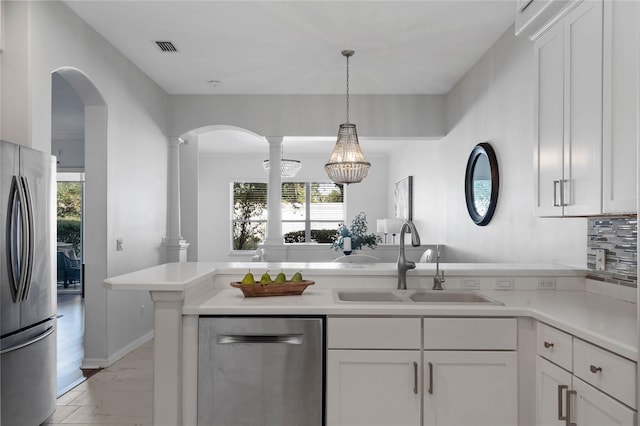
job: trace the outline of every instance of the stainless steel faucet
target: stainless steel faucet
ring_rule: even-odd
[[[416,265],[414,261],[408,261],[405,256],[404,236],[408,228],[411,233],[411,240],[412,246],[416,247],[420,246],[420,238],[417,230],[414,224],[410,221],[405,221],[402,226],[399,235],[399,252],[397,264],[398,268],[398,280],[397,289],[407,289],[406,280],[406,274],[409,269],[415,269]]]
[[[436,273],[434,277],[433,291],[434,290],[443,290],[442,283],[445,283],[444,272],[443,270],[440,274],[439,267],[439,260],[440,258],[439,245],[436,245]]]

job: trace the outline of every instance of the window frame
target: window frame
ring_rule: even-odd
[[[293,181],[293,180],[280,182],[281,187],[286,183],[304,184],[305,192],[305,201],[304,205],[305,213],[305,219],[301,220],[281,219],[281,224],[288,223],[304,223],[304,229],[305,241],[301,243],[288,243],[284,242],[284,232],[282,236],[284,245],[307,244],[312,243],[311,238],[311,223],[325,223],[336,224],[336,233],[339,223],[345,223],[347,210],[346,206],[347,194],[347,186],[343,187],[343,216],[339,221],[335,220],[312,220],[311,215],[311,186],[313,183],[320,184],[335,184],[330,181],[315,180]],[[265,184],[268,198],[269,183],[264,179],[249,179],[245,180],[229,180],[229,192],[230,196],[229,211],[230,216],[229,243],[232,255],[245,255],[255,249],[234,249],[234,230],[235,224],[240,222],[257,223],[264,223],[268,228],[268,207],[264,207],[267,212],[267,219],[251,220],[244,220],[234,219],[234,208],[235,204],[234,189],[234,184]],[[283,200],[281,195],[280,203],[282,204]],[[330,243],[316,243],[328,245]]]

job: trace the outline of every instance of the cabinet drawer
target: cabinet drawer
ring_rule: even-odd
[[[537,332],[537,354],[572,372],[572,364],[573,360],[572,349],[572,336],[566,333],[542,323],[538,323]]]
[[[327,321],[327,345],[329,349],[420,349],[420,318],[352,318],[330,317]]]
[[[617,399],[631,407],[636,409],[636,363],[588,343],[578,339],[574,339],[574,375]]]
[[[426,350],[430,349],[453,350],[458,349],[481,350],[517,350],[517,324],[515,318],[424,318],[424,346]]]

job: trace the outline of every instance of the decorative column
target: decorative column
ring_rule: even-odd
[[[286,257],[284,243],[282,233],[282,224],[281,201],[282,197],[281,178],[281,162],[283,137],[266,137],[269,144],[269,171],[267,201],[267,231],[265,241],[263,245],[266,255],[266,261],[285,261]]]
[[[283,243],[281,219],[282,221],[281,206],[282,191],[281,188],[281,171],[282,137],[267,137],[269,145],[269,168],[267,209],[268,213],[267,232],[265,244],[272,245],[282,245]]]
[[[167,220],[167,234],[164,238],[163,242],[166,248],[166,258],[167,262],[187,262],[187,250],[189,245],[183,238],[181,234],[180,199],[180,161],[179,150],[181,145],[188,143],[180,138],[172,138],[169,143],[168,162],[168,194],[167,207],[168,211]]]

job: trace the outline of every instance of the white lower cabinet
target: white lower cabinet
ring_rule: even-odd
[[[631,426],[635,424],[635,411],[574,376],[567,371],[538,356],[537,361],[536,399],[537,411],[536,426],[563,426],[569,424],[580,426]]]
[[[624,404],[630,404],[635,408],[635,390],[636,364],[631,361],[543,324],[539,323],[536,363],[536,426],[605,426],[635,426],[636,410]],[[562,367],[553,363],[562,361]],[[566,360],[566,354],[570,355],[569,361]]]
[[[328,425],[357,426],[445,425],[450,426],[514,426],[518,423],[517,331],[515,318],[447,318],[329,317],[327,329],[326,416]]]
[[[517,352],[469,351],[424,351],[424,426],[447,425],[473,425],[477,426],[488,425],[516,425],[518,417],[517,404]]]
[[[348,426],[367,425],[378,425],[382,426],[395,425],[420,426],[420,405],[421,401],[419,373],[420,359],[420,351],[388,350],[329,350],[327,358],[327,424]]]
[[[562,426],[566,425],[566,392],[570,390],[572,379],[572,374],[537,355],[536,360],[536,425],[541,426]]]
[[[576,377],[573,377],[573,390],[575,393],[574,398],[569,400],[572,405],[572,414],[569,421],[579,426],[600,426],[604,425],[613,426],[630,426],[635,425],[635,411],[629,408],[612,398],[608,396]]]

